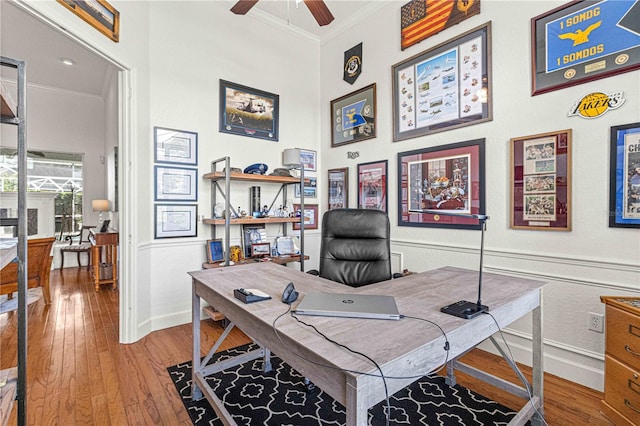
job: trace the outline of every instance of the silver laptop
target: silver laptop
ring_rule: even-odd
[[[307,293],[295,309],[295,313],[302,315],[312,315],[338,317],[345,317],[375,319],[387,319],[400,320],[400,315],[393,296],[344,294],[338,293]]]

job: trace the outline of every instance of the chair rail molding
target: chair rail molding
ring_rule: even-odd
[[[485,263],[485,270],[529,278],[568,283],[593,287],[600,287],[615,291],[637,291],[640,280],[640,265],[625,261],[572,257],[561,257],[531,252],[484,248]],[[479,247],[473,247],[448,244],[426,243],[392,239],[391,243],[393,252],[403,252],[403,249],[422,250],[429,252],[434,252],[434,257],[441,257],[438,265],[427,263],[430,269],[445,265],[441,262],[451,258],[447,253],[464,254],[470,256],[479,256]],[[404,254],[404,261],[411,267],[411,256],[408,252]],[[476,262],[473,258],[465,257],[471,261]]]

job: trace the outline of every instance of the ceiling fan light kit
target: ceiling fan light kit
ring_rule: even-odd
[[[329,24],[335,19],[323,0],[304,0],[305,4],[320,26],[324,26]],[[246,14],[259,0],[240,0],[230,9],[232,13],[242,15]]]

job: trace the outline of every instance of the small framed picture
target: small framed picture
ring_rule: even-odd
[[[304,194],[305,198],[316,198],[317,196],[316,187],[317,189],[317,178],[309,178],[309,184],[304,186]],[[294,198],[300,198],[301,194],[300,189],[300,184],[296,184],[294,188]]]
[[[181,204],[183,205],[173,204],[155,204],[155,239],[181,237],[197,237],[197,205]]]
[[[349,168],[339,168],[337,169],[332,169],[328,170],[328,210],[348,207],[348,180]]]
[[[269,242],[264,242],[262,243],[256,243],[251,245],[251,257],[265,257],[270,256],[271,252],[271,246]]]
[[[318,205],[310,204],[305,204],[304,209],[304,225],[305,229],[318,229]],[[299,222],[293,222],[293,230],[300,230],[301,227]],[[300,204],[294,204],[294,212],[300,212]]]
[[[197,169],[162,166],[155,165],[155,201],[197,201]]]
[[[610,154],[610,186],[609,227],[640,228],[640,149],[640,122],[636,123],[611,127]]]
[[[171,163],[197,166],[197,150],[198,134],[193,132],[159,127],[154,127],[155,159],[155,163]]]
[[[512,138],[510,142],[511,160],[511,228],[518,229],[564,231],[571,231],[572,206],[571,201],[571,145],[572,129],[563,130],[517,138]]]
[[[92,1],[78,0],[57,0],[57,1],[100,32],[115,42],[119,42],[119,31],[120,13],[114,7],[105,0],[96,0]]]
[[[244,253],[245,257],[251,257],[252,252],[251,247],[255,244],[265,242],[267,238],[265,224],[257,224],[253,225],[243,225],[243,235]]]
[[[330,105],[331,109],[331,120],[332,125],[331,134],[331,147],[338,147],[347,144],[371,139],[376,137],[376,83],[370,85],[331,101]]]
[[[207,263],[218,263],[224,261],[224,254],[223,247],[221,239],[212,239],[207,241]]]
[[[274,141],[278,141],[279,95],[220,79],[219,91],[220,105],[219,132]]]
[[[387,213],[387,172],[388,160],[358,164],[358,208],[363,209],[376,209]]]
[[[317,154],[315,150],[310,150],[300,149],[300,159],[305,171],[317,171]]]

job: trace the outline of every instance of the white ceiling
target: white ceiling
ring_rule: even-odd
[[[8,1],[1,1],[0,32],[0,53],[4,56],[19,60],[25,61],[28,84],[49,87],[101,96],[103,91],[107,74],[112,66],[106,61],[52,28]],[[60,58],[72,58],[77,65],[70,67],[61,63]]]
[[[25,61],[27,65],[27,77],[29,85],[36,85],[102,96],[105,89],[105,80],[115,69],[110,63],[29,14],[8,1],[0,1],[0,53],[4,56]],[[326,0],[326,4],[336,19],[327,26],[320,27],[304,4],[296,5],[296,0],[261,0],[247,13],[247,19],[255,18],[285,28],[316,40],[321,43],[323,39],[331,37],[363,19],[386,3],[379,0]],[[218,0],[221,7],[229,9],[235,4],[235,0]],[[77,65],[71,67],[61,64],[60,58],[72,58]]]

